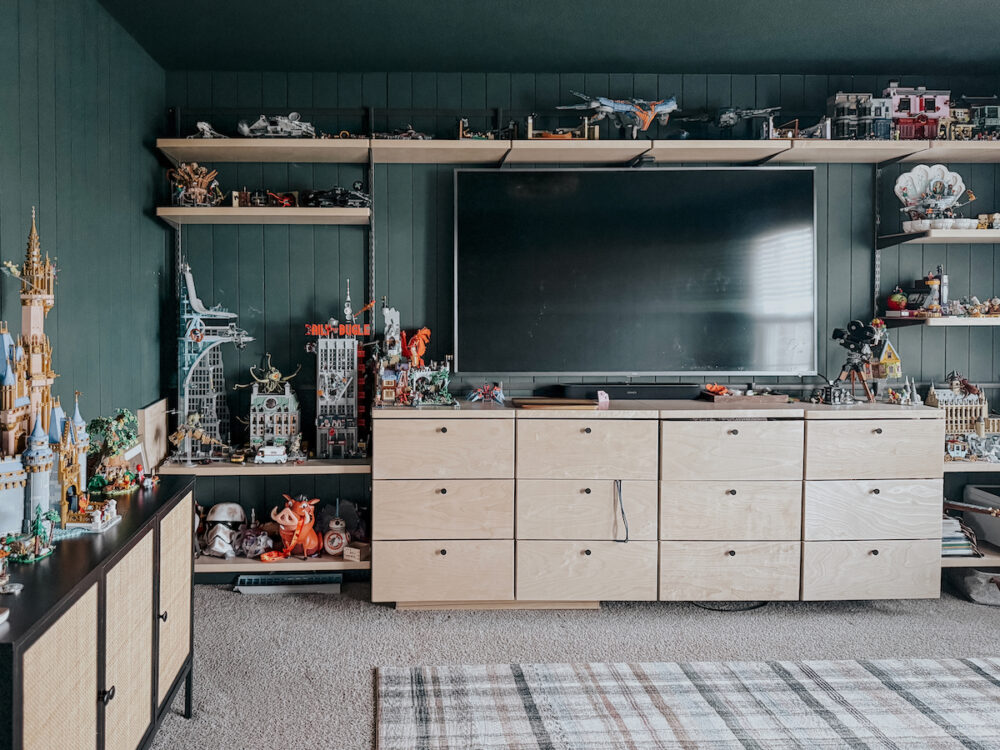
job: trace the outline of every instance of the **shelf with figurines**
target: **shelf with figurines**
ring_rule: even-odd
[[[948,299],[948,277],[940,264],[936,270],[927,274],[924,278],[915,280],[911,286],[904,289],[898,285],[887,298],[883,319],[887,326],[896,327],[915,325],[938,327],[979,327],[1000,326],[1000,297],[995,297],[982,301],[973,295],[955,299]]]
[[[330,515],[326,509],[316,510],[320,500],[303,495],[295,497],[285,494],[283,506],[271,508],[271,521],[260,523],[252,510],[249,520],[241,504],[230,502],[217,503],[208,509],[198,506],[199,522],[194,573],[282,572],[364,570],[370,569],[371,543],[359,540],[366,537],[366,526],[355,503],[344,502],[344,510],[350,506],[354,529],[349,529],[338,497]]]

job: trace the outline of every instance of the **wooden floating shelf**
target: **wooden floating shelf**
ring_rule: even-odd
[[[505,162],[509,164],[553,163],[610,164],[625,164],[650,150],[652,142],[647,140],[582,140],[533,139],[511,141],[511,150]]]
[[[320,208],[298,207],[157,207],[156,215],[175,228],[184,225],[217,225],[221,224],[260,225],[286,225],[297,224],[320,225],[367,225],[370,221],[371,211],[367,208]]]
[[[174,163],[193,161],[211,163],[215,162],[246,163],[262,162],[321,163],[364,163],[368,162],[369,139],[266,139],[232,138],[218,139],[184,138],[180,139],[158,139],[156,143],[158,149]]]
[[[996,472],[1000,473],[1000,463],[992,463],[985,461],[957,461],[945,461],[943,469],[944,473],[989,473]]]
[[[324,554],[317,557],[304,560],[300,557],[291,557],[269,563],[264,563],[257,559],[250,559],[238,557],[227,560],[220,558],[202,555],[194,561],[194,574],[213,574],[244,573],[263,574],[269,572],[285,573],[295,571],[326,571],[369,570],[371,566],[370,561],[346,561],[341,557],[334,557]]]
[[[297,476],[310,475],[354,474],[371,474],[371,464],[369,459],[339,460],[313,459],[300,465],[289,462],[284,464],[265,464],[218,462],[210,464],[200,464],[190,467],[177,463],[165,463],[157,470],[160,475],[189,475],[211,477]]]
[[[1000,229],[932,229],[921,232],[905,233],[879,236],[877,245],[881,248],[902,244],[1000,244]]]
[[[770,158],[789,149],[790,141],[783,140],[654,140],[648,155],[658,163],[696,163],[700,162],[717,163],[736,163],[755,162]]]
[[[488,164],[497,165],[511,148],[511,140],[481,140],[475,139],[453,140],[416,140],[372,139],[371,144],[374,163],[421,164]]]
[[[901,141],[796,139],[789,142],[791,147],[778,153],[770,162],[839,163],[878,163],[925,151],[928,141]]]
[[[935,141],[926,141],[927,148],[918,151],[903,159],[906,162],[947,162],[970,163],[991,163],[1000,162],[1000,141]],[[912,141],[909,143],[921,143]]]
[[[942,556],[941,568],[989,567],[1000,567],[1000,549],[990,544],[981,541],[978,545],[981,552],[984,552],[984,557],[966,557]]]

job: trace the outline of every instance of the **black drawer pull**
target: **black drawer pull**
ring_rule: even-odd
[[[445,549],[441,549],[440,552],[441,555],[444,556],[447,554],[447,550]]]
[[[447,488],[441,488],[440,492],[442,495],[447,494]]]
[[[440,430],[441,433],[447,433],[447,427],[441,427]]]
[[[738,493],[736,489],[729,489],[726,494],[733,496],[734,496]]]
[[[584,493],[589,495],[592,491],[591,488],[588,487],[584,489]]]
[[[115,697],[115,686],[112,685],[109,689],[100,691],[98,695],[99,702],[106,706],[108,705],[111,700]]]
[[[879,550],[877,549],[873,549],[875,550],[871,550],[871,555],[876,556],[879,554]]]
[[[587,427],[582,431],[586,434],[591,434],[592,430],[590,427]]]
[[[728,556],[732,557],[736,555],[736,551],[734,550],[730,550],[727,552]]]
[[[590,556],[592,553],[593,552],[589,549],[585,549],[584,552],[584,553],[586,556]]]
[[[168,617],[168,613],[169,612],[165,611],[158,615],[159,619],[165,623],[166,622],[167,622]]]
[[[875,428],[873,431],[874,434],[882,434],[883,432],[883,430],[880,426],[879,428]]]
[[[728,429],[728,434],[733,435],[735,435],[734,436],[739,434],[739,430],[737,429],[730,429],[729,431]]]
[[[878,495],[880,494],[880,489],[876,488],[874,488],[871,490],[871,494]]]

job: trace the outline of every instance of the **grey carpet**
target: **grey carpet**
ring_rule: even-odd
[[[935,658],[995,656],[1000,649],[998,611],[945,596],[939,600],[890,602],[782,603],[743,613],[712,613],[689,604],[661,603],[606,604],[600,611],[528,611],[406,612],[368,602],[368,584],[350,584],[341,597],[263,595],[243,596],[218,587],[195,587],[195,717],[188,722],[180,716],[180,699],[165,719],[153,747],[157,750],[199,748],[226,750],[304,750],[315,748],[371,749],[374,723],[374,667],[381,666],[539,662],[682,661],[715,660]]]

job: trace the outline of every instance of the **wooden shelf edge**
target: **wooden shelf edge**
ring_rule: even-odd
[[[943,473],[979,473],[1000,472],[1000,463],[992,463],[984,461],[944,461]]]
[[[221,139],[185,138],[162,138],[156,140],[156,148],[174,164],[185,161],[201,161],[211,163],[288,163],[367,163],[370,144],[369,138],[347,139],[298,139],[292,138],[270,139],[257,139],[234,137]]]
[[[319,557],[306,560],[299,558],[290,558],[270,563],[264,563],[257,559],[233,558],[229,560],[204,555],[194,560],[194,574],[253,573],[304,571],[326,571],[371,570],[371,561],[354,562],[332,557],[324,554]]]
[[[371,219],[371,210],[367,208],[321,208],[299,207],[292,208],[256,207],[245,208],[233,207],[186,207],[162,206],[156,208],[156,215],[175,228],[185,225],[222,225],[226,224],[251,225],[290,225],[294,224],[315,225],[344,225],[363,226],[369,224]]]
[[[280,464],[237,464],[222,462],[204,465],[198,464],[190,467],[177,463],[163,463],[158,470],[160,475],[184,475],[226,477],[234,476],[245,477],[352,474],[371,474],[371,461],[366,459],[344,461],[326,460],[310,460],[301,465],[292,463]]]
[[[1000,548],[985,542],[979,542],[979,550],[984,553],[984,557],[957,557],[951,556],[947,557],[943,556],[941,564],[943,569],[952,568],[979,567],[1000,567]]]
[[[877,237],[877,245],[879,249],[903,244],[910,245],[933,244],[1000,244],[1000,230],[992,229],[932,229],[918,232],[884,235]]]

